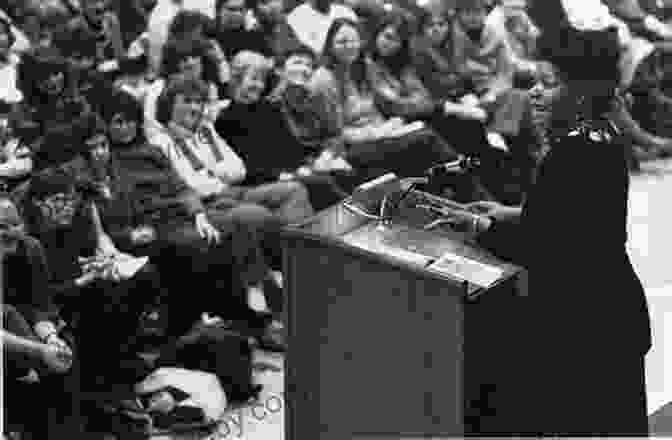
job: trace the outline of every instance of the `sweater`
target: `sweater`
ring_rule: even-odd
[[[58,310],[53,301],[52,291],[49,286],[51,276],[47,263],[47,259],[43,248],[38,240],[30,236],[25,236],[20,242],[16,253],[7,257],[3,263],[4,281],[4,295],[3,302],[13,306],[24,316],[31,325],[43,321],[57,322],[59,315]]]
[[[373,87],[377,104],[384,114],[392,117],[396,116],[411,120],[421,119],[432,115],[435,109],[434,101],[420,80],[413,65],[405,66],[397,77],[387,66],[381,62],[367,61],[367,67]]]
[[[242,159],[247,169],[247,177],[243,182],[248,185],[256,185],[276,180],[282,171],[293,171],[304,164],[307,152],[292,133],[286,122],[280,106],[271,104],[266,101],[262,101],[256,104],[248,105],[233,103],[221,113],[215,126],[217,131],[231,146]],[[258,129],[263,126],[263,130]]]

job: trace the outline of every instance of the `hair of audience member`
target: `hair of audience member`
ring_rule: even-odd
[[[221,15],[220,13],[225,4],[231,0],[216,0],[215,5],[215,24],[218,28],[221,23]],[[247,9],[251,9],[250,4],[250,0],[246,0],[245,3],[245,8]]]
[[[291,46],[278,55],[277,59],[277,63],[279,66],[283,66],[289,58],[297,56],[305,57],[311,60],[312,66],[316,66],[318,62],[318,58],[314,51],[311,48],[304,44],[299,44]]]
[[[178,72],[180,63],[188,58],[193,57],[200,58],[202,63],[203,71],[202,79],[211,82],[218,83],[218,67],[210,55],[208,49],[208,42],[202,39],[192,39],[174,40],[174,39],[167,42],[163,49],[162,62],[162,76],[168,78]]]
[[[115,90],[110,94],[106,100],[106,105],[101,108],[100,116],[108,128],[111,122],[115,116],[120,115],[127,121],[135,121],[137,124],[137,133],[133,143],[140,143],[145,141],[144,132],[142,129],[144,122],[144,113],[142,105],[134,96],[122,90]],[[114,146],[114,140],[110,139],[111,146]]]
[[[244,50],[237,53],[233,58],[231,62],[231,76],[230,83],[231,87],[238,87],[246,76],[248,72],[252,71],[256,72],[260,72],[266,75],[271,72],[273,65],[272,61],[263,55],[257,52],[246,50]]]
[[[350,73],[352,80],[359,91],[368,90],[370,87],[365,60],[365,50],[366,44],[361,27],[357,22],[347,18],[339,18],[334,21],[327,32],[323,54],[323,64],[332,71],[339,81],[342,88],[340,97],[345,98],[344,82],[340,75],[341,69],[339,69],[337,60],[333,53],[333,47],[335,38],[341,28],[347,26],[354,28],[360,36],[362,43],[359,56],[352,64]]]
[[[169,27],[168,33],[169,39],[178,39],[186,37],[191,33],[200,28],[205,32],[211,25],[211,19],[204,14],[198,11],[186,10],[181,10],[174,18]]]
[[[89,32],[83,27],[78,27],[73,30],[69,29],[61,29],[53,35],[53,43],[56,48],[58,48],[65,57],[71,57],[76,54],[85,57],[94,58],[95,60],[97,53],[97,42],[90,32]]]
[[[68,194],[76,189],[76,182],[73,176],[61,169],[57,168],[43,170],[35,174],[32,178],[26,195],[28,199],[43,200],[52,195],[60,193]]]
[[[101,116],[96,113],[92,112],[87,114],[78,125],[77,130],[75,134],[82,143],[86,142],[88,140],[93,138],[98,135],[107,135],[107,126]]]
[[[169,123],[172,117],[176,97],[180,95],[200,98],[205,101],[208,99],[210,89],[205,81],[196,79],[178,79],[169,83],[167,87],[159,97],[157,101],[157,113],[156,117],[157,121],[165,125]]]
[[[14,44],[16,40],[16,38],[12,31],[12,26],[10,22],[4,18],[0,16],[0,26],[4,29],[2,30],[8,37],[8,46],[11,48]]]
[[[60,53],[59,51],[53,48],[47,48],[24,54],[18,66],[17,73],[17,86],[24,96],[24,101],[30,106],[38,107],[43,105],[51,100],[38,88],[38,83],[49,77],[52,73],[59,72],[64,73],[65,93],[69,90],[72,91],[71,73],[68,62]]]
[[[404,68],[410,65],[412,61],[411,46],[411,42],[412,34],[409,21],[402,13],[393,13],[385,16],[373,33],[373,37],[370,42],[370,52],[373,59],[378,62],[382,62],[393,74],[398,76]],[[379,54],[377,47],[377,40],[380,34],[390,27],[394,28],[400,39],[401,45],[398,51],[394,54],[388,57],[384,57]]]
[[[433,18],[440,18],[444,20],[449,24],[453,22],[454,16],[448,10],[434,11],[425,10],[420,16],[418,24],[419,26],[419,32],[424,33],[426,29],[432,22]],[[450,35],[447,33],[447,37]]]

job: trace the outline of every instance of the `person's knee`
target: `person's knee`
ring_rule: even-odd
[[[286,190],[290,197],[296,199],[308,199],[308,191],[306,187],[302,182],[298,181],[290,181],[288,182],[284,182],[287,186]]]
[[[273,213],[268,209],[258,204],[246,203],[237,206],[228,211],[228,215],[234,222],[245,225],[259,226],[262,227],[273,221],[274,217]]]

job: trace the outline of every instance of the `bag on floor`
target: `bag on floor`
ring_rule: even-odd
[[[252,369],[252,350],[246,337],[220,324],[201,324],[186,335],[180,338],[177,343],[162,352],[155,365],[159,367],[177,367],[206,372],[215,374],[224,390],[228,401],[232,403],[245,403],[252,399],[257,399],[262,386],[253,384]]]

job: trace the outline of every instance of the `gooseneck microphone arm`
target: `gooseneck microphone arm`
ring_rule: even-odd
[[[477,158],[460,155],[456,160],[449,162],[437,164],[429,168],[426,173],[429,176],[434,176],[442,174],[462,174],[467,173],[481,166],[481,161]]]

